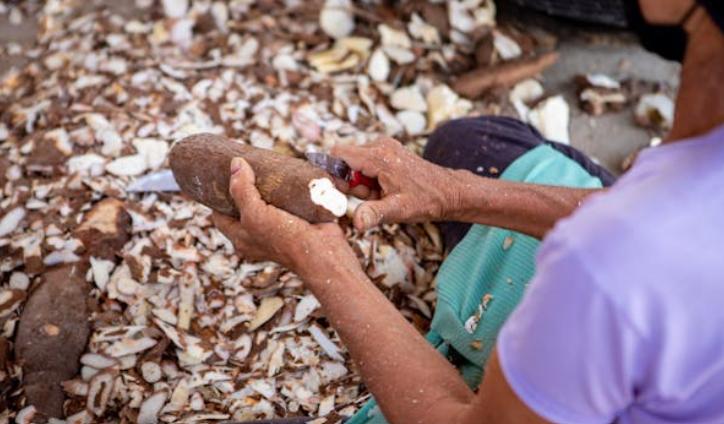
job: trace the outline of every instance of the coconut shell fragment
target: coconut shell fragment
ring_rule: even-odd
[[[240,216],[229,193],[230,165],[233,157],[242,157],[250,164],[256,176],[256,186],[265,201],[300,217],[312,223],[330,222],[338,217],[331,211],[313,202],[310,195],[310,182],[320,179],[331,179],[330,175],[306,161],[236,142],[224,137],[205,133],[190,136],[178,142],[170,151],[169,162],[175,178],[182,191],[196,201],[224,214],[236,217]]]

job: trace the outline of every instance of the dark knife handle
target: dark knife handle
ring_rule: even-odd
[[[358,171],[352,170],[350,173],[348,182],[349,182],[350,187],[355,187],[359,185],[365,186],[372,190],[380,190],[380,187],[376,179],[371,178],[364,175]]]

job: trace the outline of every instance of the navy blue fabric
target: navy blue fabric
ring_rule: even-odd
[[[454,169],[465,169],[484,177],[497,178],[512,163],[519,157],[542,144],[548,145],[576,162],[591,175],[599,178],[606,187],[612,185],[616,179],[610,172],[595,163],[583,153],[570,146],[547,140],[533,127],[517,119],[500,116],[483,116],[450,121],[437,128],[430,136],[423,154],[425,159],[442,166]],[[440,226],[446,248],[449,252],[466,234],[472,224],[449,222],[442,222]]]

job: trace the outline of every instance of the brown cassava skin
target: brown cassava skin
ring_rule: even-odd
[[[256,186],[265,201],[313,223],[330,222],[336,218],[330,211],[312,202],[309,193],[309,184],[311,180],[323,178],[331,179],[330,175],[306,161],[236,142],[221,136],[203,133],[190,136],[175,144],[169,155],[170,166],[177,182],[184,193],[196,201],[224,214],[235,217],[240,216],[229,193],[230,163],[234,157],[244,158],[251,166],[256,176]]]
[[[90,288],[84,277],[89,267],[89,256],[109,260],[115,260],[117,253],[130,238],[131,220],[121,201],[107,197],[86,213],[81,224],[74,230],[73,235],[83,242],[85,249],[80,261],[72,265],[56,267],[44,272],[41,277],[41,283],[31,291],[29,299],[25,305],[20,320],[15,345],[15,356],[23,366],[23,382],[27,403],[34,405],[42,416],[59,418],[64,416],[63,406],[65,396],[60,383],[76,376],[80,365],[79,360],[86,347],[90,333],[90,311],[86,302]]]
[[[551,52],[530,58],[523,58],[508,62],[505,62],[495,66],[476,69],[459,77],[451,86],[452,89],[462,96],[472,99],[478,98],[486,91],[495,86],[504,86],[508,87],[541,73],[546,69],[556,63],[558,59],[558,53]]]
[[[62,417],[65,396],[60,383],[76,376],[79,370],[79,359],[85,348],[90,332],[88,317],[88,308],[86,302],[89,285],[82,276],[81,266],[67,266],[53,269],[43,274],[41,284],[33,290],[24,308],[19,324],[15,345],[15,355],[23,364],[23,384],[27,403],[35,406],[40,414],[46,417]]]

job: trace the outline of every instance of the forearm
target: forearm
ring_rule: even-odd
[[[450,418],[457,408],[470,404],[475,396],[460,377],[458,371],[419,334],[369,280],[357,263],[354,257],[349,260],[341,260],[300,274],[323,306],[328,318],[339,334],[359,369],[365,383],[377,400],[390,423],[405,423],[448,422],[444,417]]]
[[[555,224],[558,220],[571,214],[589,195],[601,191],[601,189],[584,189],[526,183],[479,177],[467,171],[456,171],[458,175],[454,192],[458,198],[450,201],[452,209],[449,213],[450,220],[487,225],[509,229],[541,239]]]

